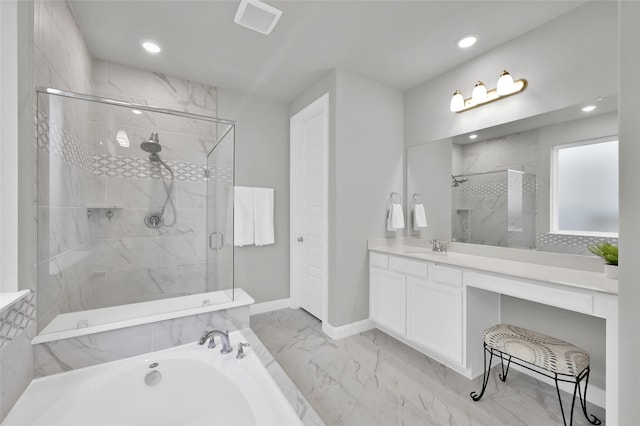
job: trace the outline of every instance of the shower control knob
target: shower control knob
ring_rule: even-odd
[[[303,237],[301,236],[297,238],[298,243],[299,242],[303,242]]]

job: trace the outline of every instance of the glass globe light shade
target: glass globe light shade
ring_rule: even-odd
[[[472,93],[472,101],[476,104],[482,103],[483,102],[487,100],[487,91],[485,85],[480,81],[478,81],[475,86]]]
[[[453,95],[451,99],[450,106],[450,111],[455,112],[461,111],[464,107],[464,98],[461,92],[457,90],[456,90]]]
[[[499,79],[497,85],[497,91],[498,95],[502,96],[513,92],[515,88],[514,86],[514,82],[513,78],[507,70],[504,70]]]

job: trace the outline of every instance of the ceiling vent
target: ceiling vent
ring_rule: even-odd
[[[255,31],[268,35],[273,29],[277,23],[282,13],[282,11],[258,0],[241,0],[240,4],[237,11],[234,19],[235,23]]]

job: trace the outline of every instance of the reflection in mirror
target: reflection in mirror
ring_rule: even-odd
[[[597,109],[588,113],[583,112],[580,105],[513,122],[407,148],[407,201],[413,193],[422,193],[429,227],[417,230],[409,223],[408,236],[429,239],[451,239],[460,242],[577,254],[588,254],[587,246],[603,241],[618,243],[613,234],[599,235],[593,232],[563,232],[552,226],[552,154],[557,147],[588,141],[617,139],[617,96],[613,95],[599,100]],[[413,204],[408,200],[408,219],[412,220]],[[589,193],[589,182],[584,180],[583,189]]]
[[[531,249],[535,247],[535,219],[536,175],[515,170],[501,170],[499,171],[454,175],[452,185],[452,240],[459,242]]]
[[[452,240],[469,243],[585,254],[587,246],[603,239],[615,242],[615,235],[592,232],[562,233],[553,228],[551,197],[553,152],[557,151],[557,147],[605,137],[614,138],[617,131],[617,114],[614,109],[615,97],[602,100],[596,116],[592,111],[587,117],[579,106],[549,114],[474,132],[470,135],[462,135],[453,138],[452,155]],[[590,184],[588,180],[579,183],[582,192],[590,192]]]

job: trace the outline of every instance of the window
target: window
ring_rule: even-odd
[[[553,154],[551,231],[557,233],[605,236],[617,236],[618,232],[618,142],[616,137],[582,142],[554,147]]]

